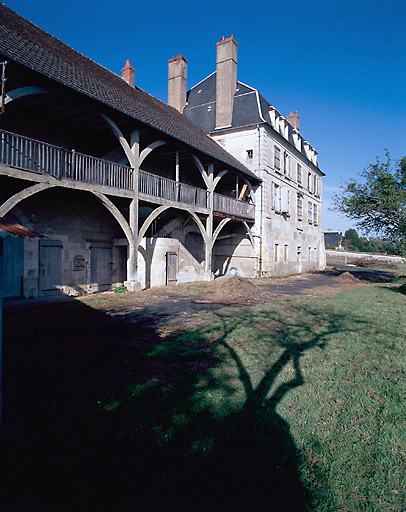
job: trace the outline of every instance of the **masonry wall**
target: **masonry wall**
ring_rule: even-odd
[[[23,296],[34,297],[60,293],[74,295],[111,288],[124,282],[126,271],[126,251],[114,246],[114,240],[122,237],[121,228],[112,216],[91,194],[63,189],[55,189],[39,193],[23,201],[10,211],[14,218],[43,237],[34,239],[25,238],[22,258],[24,267],[23,286]],[[108,256],[103,259],[108,271],[109,282],[101,286],[91,281],[91,251],[95,248],[106,249]],[[60,272],[56,269],[57,280],[52,285],[53,289],[41,290],[41,273],[48,272],[44,265],[52,265],[53,251],[60,260]],[[43,260],[46,249],[50,251],[47,261]],[[7,191],[3,187],[1,196],[7,197]]]
[[[282,135],[277,133],[268,126],[262,126],[235,130],[225,133],[213,135],[214,139],[262,179],[262,185],[255,194],[256,216],[255,223],[252,229],[255,242],[254,257],[257,261],[252,267],[251,275],[256,275],[260,269],[262,275],[279,275],[325,268],[325,254],[323,236],[321,230],[322,190],[321,173],[309,164],[309,160],[287,142]],[[298,195],[301,199],[302,207],[301,215],[298,206]],[[298,176],[298,166],[300,166],[300,173]],[[259,242],[262,237],[262,248]]]

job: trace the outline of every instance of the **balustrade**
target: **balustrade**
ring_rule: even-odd
[[[65,179],[131,191],[133,187],[133,172],[131,167],[87,155],[9,132],[0,129],[0,164],[35,173],[52,176],[57,179]],[[144,195],[163,199],[177,203],[208,208],[208,191],[140,170],[139,175],[139,192]],[[214,211],[230,215],[254,219],[254,205],[218,194],[214,194]]]

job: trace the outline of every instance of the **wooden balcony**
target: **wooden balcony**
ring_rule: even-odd
[[[62,181],[66,180],[96,186],[106,187],[111,190],[105,193],[114,194],[114,190],[127,191],[130,198],[133,190],[133,171],[131,167],[83,154],[5,131],[0,129],[0,165],[40,175],[51,177]],[[209,198],[206,190],[140,170],[139,175],[139,190],[140,198],[154,202],[171,202],[180,205],[192,206],[203,212],[209,213]],[[214,211],[224,216],[231,216],[248,220],[254,220],[254,205],[219,194],[214,194]]]

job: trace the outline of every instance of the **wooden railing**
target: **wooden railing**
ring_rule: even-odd
[[[234,216],[239,217],[250,219],[254,219],[255,208],[253,204],[237,200],[233,198],[215,193],[214,196],[214,211],[217,212]]]
[[[0,130],[0,163],[20,169],[36,173],[48,175],[60,179],[68,179],[88,183],[123,189],[132,190],[132,171],[130,167],[90,156],[25,137]]]
[[[130,167],[66,149],[2,130],[0,130],[0,164],[35,173],[52,176],[57,179],[65,179],[126,190],[133,191],[133,171]],[[179,203],[207,208],[209,204],[207,191],[199,188],[140,170],[139,175],[139,193]],[[254,209],[253,205],[222,195],[214,194],[214,210],[226,214],[250,219],[254,219]]]
[[[163,177],[159,176],[140,170],[139,177],[139,192],[147,195],[185,204],[198,206],[206,208],[208,207],[208,191],[190,185],[182,183]]]

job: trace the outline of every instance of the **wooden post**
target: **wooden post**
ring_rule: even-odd
[[[212,267],[213,238],[213,221],[214,199],[214,177],[213,164],[209,164],[208,171],[208,182],[209,202],[209,206],[210,212],[206,220],[206,230],[208,241],[205,248],[205,280],[213,280]]]
[[[126,286],[131,291],[136,291],[141,287],[138,278],[138,248],[137,241],[138,237],[139,185],[139,130],[134,130],[131,134],[131,151],[134,157],[133,162],[133,198],[130,204],[129,215],[129,223],[133,236],[133,242],[129,244],[129,253],[127,263],[127,279]]]
[[[180,185],[179,180],[180,182],[180,172],[179,157],[179,153],[177,150],[176,155],[175,171],[176,191],[176,195],[175,200],[178,201],[180,200],[179,195]]]

